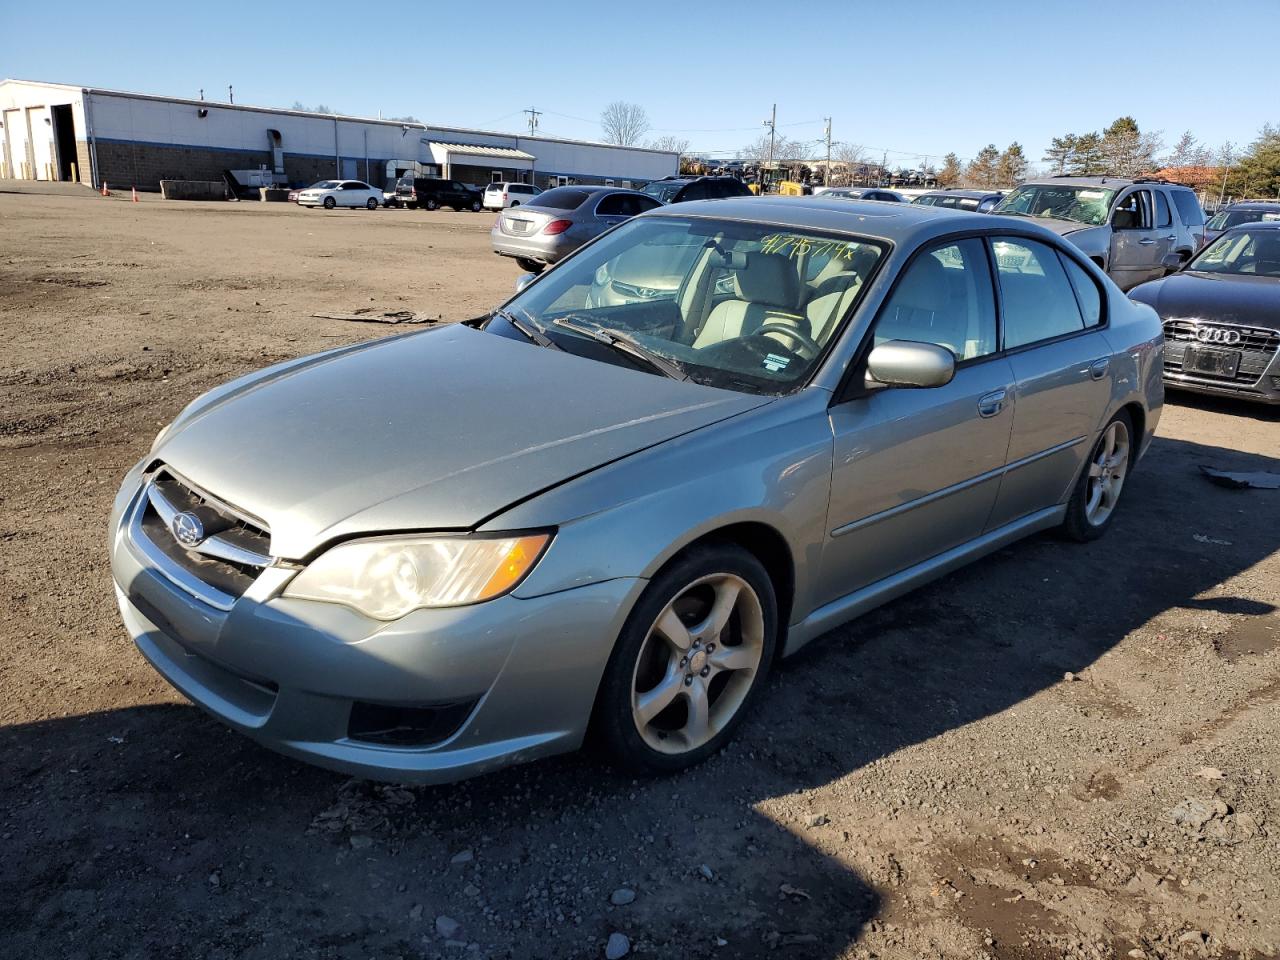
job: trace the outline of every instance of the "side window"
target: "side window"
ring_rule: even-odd
[[[706,199],[710,196],[705,182],[700,181],[689,184],[685,187],[680,196],[680,202]]]
[[[624,203],[625,195],[615,194],[610,194],[603,198],[598,205],[596,211],[598,216],[619,216],[628,215],[624,210]]]
[[[1151,221],[1149,192],[1145,190],[1136,190],[1124,197],[1117,203],[1112,216],[1112,225],[1114,229],[1149,229]]]
[[[1199,226],[1204,223],[1204,214],[1197,198],[1192,191],[1184,189],[1174,189],[1170,193],[1183,223],[1189,226]]]
[[[1154,191],[1155,207],[1155,225],[1157,228],[1168,227],[1172,225],[1171,212],[1164,193],[1159,190]]]
[[[993,353],[997,350],[996,314],[989,267],[982,240],[966,239],[933,249],[916,257],[898,283],[891,297],[882,309],[874,331],[875,344],[897,339],[938,344],[952,351],[959,360],[967,360]]]
[[[662,206],[657,200],[647,196],[637,196],[632,198],[634,204],[636,214]]]
[[[996,261],[1001,294],[1004,341],[1005,348],[1010,349],[1082,330],[1084,325],[1074,290],[1055,251],[1038,241],[1019,239],[994,239],[992,246]]]
[[[1092,327],[1100,325],[1102,321],[1102,293],[1096,281],[1077,263],[1070,257],[1059,251],[1059,256],[1075,294],[1085,327]]]

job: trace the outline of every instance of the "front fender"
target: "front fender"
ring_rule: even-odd
[[[812,580],[820,561],[829,501],[833,440],[826,409],[829,393],[814,388],[668,442],[571,481],[492,518],[482,529],[495,531],[555,526],[559,530],[537,568],[516,591],[517,596],[535,596],[600,581],[625,577],[651,578],[664,564],[691,543],[736,523],[754,523],[768,527],[785,543],[796,582],[791,604],[793,619],[807,614]]]

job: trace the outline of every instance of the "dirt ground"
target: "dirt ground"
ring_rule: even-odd
[[[557,758],[449,787],[404,789],[352,781],[269,753],[190,706],[150,669],[125,635],[115,608],[105,548],[107,511],[119,479],[182,405],[220,381],[280,359],[390,332],[395,328],[312,318],[311,313],[409,309],[452,320],[476,315],[505,296],[519,271],[488,252],[489,215],[424,211],[316,212],[289,205],[138,203],[52,187],[33,192],[0,182],[0,956],[19,958],[600,958],[612,933],[624,934],[634,957],[928,958],[1277,957],[1280,939],[1280,492],[1212,487],[1196,465],[1280,470],[1280,412],[1174,395],[1108,537],[1084,547],[1044,536],[1027,540],[832,633],[778,670],[737,743],[698,770],[670,779],[630,781],[585,754]]]

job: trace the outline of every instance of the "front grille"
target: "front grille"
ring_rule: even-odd
[[[269,533],[265,526],[190,485],[165,469],[161,469],[148,484],[145,491],[146,500],[141,517],[141,532],[165,557],[199,581],[232,598],[240,597],[271,562]],[[197,542],[181,543],[175,532],[175,517],[194,517],[201,529]]]
[[[1165,345],[1164,368],[1166,372],[1209,382],[1246,386],[1256,385],[1280,349],[1280,331],[1273,329],[1230,324],[1200,323],[1192,320],[1174,319],[1164,322]],[[1184,368],[1187,347],[1206,349],[1239,352],[1239,361],[1233,376]],[[1213,331],[1216,337],[1226,333],[1239,335],[1239,343],[1206,342],[1199,339],[1202,330]]]

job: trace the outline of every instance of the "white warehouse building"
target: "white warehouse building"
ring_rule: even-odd
[[[403,173],[451,178],[475,185],[502,180],[529,182],[543,187],[566,183],[604,183],[635,187],[679,172],[679,157],[673,152],[581,141],[160,96],[24,80],[2,80],[0,88],[0,177],[35,180],[76,181],[98,188],[104,182],[120,188],[158,189],[160,180],[221,181],[226,171],[254,171],[270,182],[304,185],[324,178],[363,179],[383,189]]]

